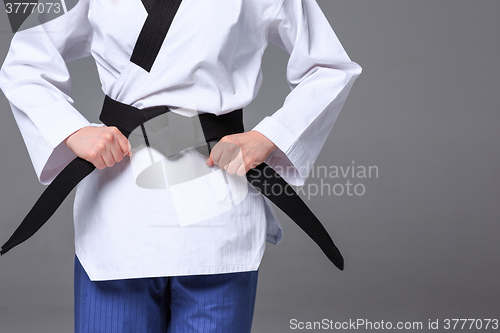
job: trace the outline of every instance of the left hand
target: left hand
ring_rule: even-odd
[[[206,162],[207,166],[217,165],[231,174],[236,174],[243,177],[249,170],[257,166],[266,160],[270,153],[278,147],[275,144],[260,132],[251,130],[247,132],[224,136],[212,149],[209,157]]]

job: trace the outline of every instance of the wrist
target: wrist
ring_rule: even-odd
[[[75,131],[66,137],[63,141],[63,143],[67,145],[69,148],[68,144],[68,140],[69,142],[70,140],[74,134],[75,134],[84,128],[86,127],[83,127]]]
[[[253,130],[250,132],[258,133],[257,135],[259,136],[265,148],[267,158],[273,151],[275,151],[277,147],[269,138],[268,138],[263,134],[257,131]]]

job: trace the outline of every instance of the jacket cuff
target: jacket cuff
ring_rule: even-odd
[[[45,185],[50,184],[54,179],[73,159],[77,157],[75,153],[67,147],[63,141],[69,136],[81,128],[88,126],[95,126],[96,124],[91,123],[82,115],[78,111],[74,110],[74,112],[67,112],[64,117],[53,124],[50,128],[46,129],[43,137],[45,142],[39,146],[42,151],[39,152],[42,158],[36,172],[40,182]]]
[[[56,120],[51,125],[40,129],[47,142],[54,149],[61,144],[63,140],[76,131],[86,126],[91,126],[91,123],[66,100],[63,100],[50,104],[50,109],[45,112],[36,112],[41,116],[49,114],[51,118]],[[45,122],[34,122],[37,124]]]
[[[311,168],[309,155],[308,151],[298,138],[290,132],[287,128],[277,121],[271,116],[267,116],[252,129],[261,133],[274,143],[278,147],[268,157],[265,162],[271,167],[286,181],[291,185],[298,186],[303,186]]]

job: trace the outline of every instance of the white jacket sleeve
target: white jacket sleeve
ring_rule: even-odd
[[[0,70],[0,88],[7,98],[26,145],[38,179],[43,184],[49,184],[62,169],[76,156],[62,141],[72,133],[83,127],[91,125],[87,119],[73,107],[74,100],[69,96],[71,88],[71,79],[65,62],[89,56],[92,36],[92,28],[88,19],[89,0],[80,0],[73,8],[63,15],[41,25],[17,32],[12,39],[8,53]]]
[[[284,102],[283,106],[272,115],[265,118],[253,128],[266,136],[278,147],[265,162],[274,169],[290,184],[299,186],[303,185],[316,159],[328,136],[354,82],[361,72],[361,67],[349,58],[321,9],[315,0],[284,0],[282,8],[268,30],[268,40],[291,54],[287,66],[287,80],[291,90]]]

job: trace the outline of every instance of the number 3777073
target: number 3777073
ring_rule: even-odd
[[[61,8],[61,3],[57,2],[44,2],[46,3],[40,2],[41,3],[35,2],[30,3],[28,2],[6,2],[5,5],[7,14],[16,14],[21,13],[25,14],[40,13],[60,13],[62,9]]]

